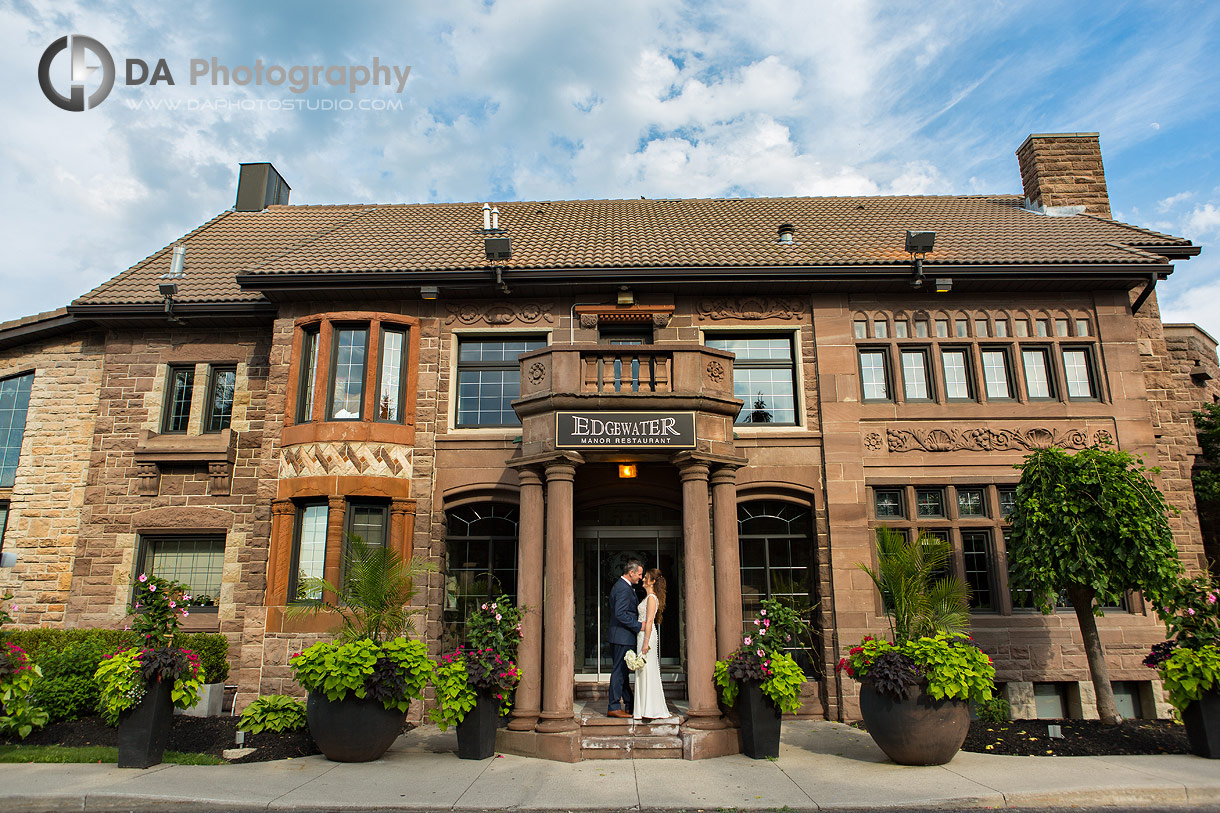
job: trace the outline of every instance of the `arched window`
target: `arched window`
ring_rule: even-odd
[[[488,502],[461,506],[447,512],[446,559],[445,646],[455,645],[462,640],[465,622],[471,611],[493,596],[506,595],[515,603],[517,592],[517,561],[519,510],[515,505]]]
[[[760,500],[738,504],[743,616],[747,628],[752,628],[763,599],[774,599],[796,610],[813,623],[813,610],[818,601],[815,583],[816,570],[811,516],[808,508],[776,500]],[[808,673],[817,660],[813,655],[814,641],[812,635],[808,641],[794,642],[791,653]]]

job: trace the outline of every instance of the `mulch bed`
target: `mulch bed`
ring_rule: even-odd
[[[171,725],[168,750],[209,754],[220,758],[222,750],[236,748],[235,737],[239,718],[233,716],[204,718],[176,715]],[[118,729],[105,725],[97,715],[76,720],[53,723],[33,732],[25,740],[0,736],[0,743],[19,745],[50,745],[79,746],[92,745],[117,746]],[[320,753],[306,729],[292,732],[279,733],[266,731],[256,735],[246,734],[245,745],[256,749],[253,753],[233,762],[242,763],[268,761],[305,756]]]
[[[1189,753],[1185,728],[1173,720],[1128,720],[1117,726],[1108,726],[1094,720],[1065,719],[1061,720],[1025,720],[999,724],[972,721],[963,750],[982,753],[1028,756],[1077,756],[1183,754]],[[1063,737],[1059,739],[1048,737],[1048,724],[1060,725]]]

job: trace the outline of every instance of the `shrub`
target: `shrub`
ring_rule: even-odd
[[[1005,699],[998,697],[976,702],[975,711],[979,720],[991,724],[1001,724],[1011,721],[1011,709],[1009,704]]]
[[[16,732],[22,740],[35,728],[46,724],[48,717],[45,711],[30,702],[29,693],[34,682],[41,673],[39,667],[33,663],[22,648],[12,643],[5,643],[0,648],[0,733]]]
[[[230,673],[230,665],[227,658],[229,643],[226,636],[216,633],[194,633],[176,636],[175,641],[185,648],[194,651],[199,657],[203,671],[202,682],[207,683],[224,683]]]
[[[303,729],[306,725],[306,709],[303,703],[287,695],[278,694],[257,697],[241,714],[239,728],[252,734],[257,734],[263,731],[283,732]]]

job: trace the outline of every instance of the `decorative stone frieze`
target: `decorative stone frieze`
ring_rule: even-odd
[[[699,319],[716,321],[730,319],[759,320],[773,318],[794,319],[804,314],[804,306],[801,300],[793,298],[763,297],[752,297],[739,299],[721,298],[703,300],[698,303],[697,308]]]
[[[507,324],[516,321],[532,324],[540,322],[555,323],[551,311],[553,303],[526,302],[522,303],[496,302],[483,303],[476,302],[447,304],[449,313],[445,320],[446,324],[459,323],[465,325],[471,325],[481,322],[494,325]]]
[[[1090,436],[1087,430],[1038,427],[1015,429],[992,427],[959,428],[955,427],[938,427],[925,429],[887,428],[884,447],[893,452],[923,451],[928,452],[1035,450],[1044,449],[1054,446],[1067,449],[1080,449],[1090,445]],[[865,437],[865,447],[876,452],[883,447],[880,433],[871,433]],[[1094,434],[1093,442],[1109,442],[1109,433],[1103,429]]]
[[[411,448],[392,444],[351,442],[320,442],[286,447],[280,453],[279,478],[322,476],[410,477],[412,468]]]

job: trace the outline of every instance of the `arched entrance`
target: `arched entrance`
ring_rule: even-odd
[[[662,673],[678,681],[683,671],[682,540],[681,513],[678,509],[638,503],[616,503],[580,510],[574,517],[574,571],[576,606],[576,640],[575,669],[577,682],[605,682],[608,678],[611,666],[609,645],[606,641],[609,613],[608,595],[615,579],[621,576],[623,565],[632,558],[640,560],[646,569],[656,567],[665,575],[667,583],[667,606],[661,626],[660,651]]]

